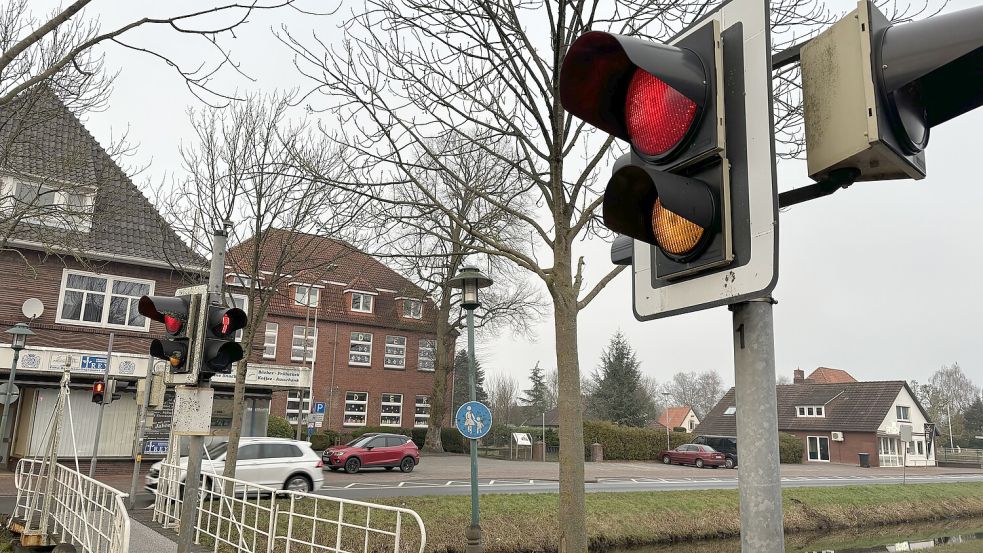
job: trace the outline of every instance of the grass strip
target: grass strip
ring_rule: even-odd
[[[783,489],[784,520],[787,533],[878,526],[911,522],[973,517],[983,517],[983,483],[948,483],[942,484],[885,485],[799,488]],[[739,536],[738,492],[734,490],[694,490],[688,491],[606,493],[587,493],[586,503],[589,539],[591,551],[634,546]],[[486,551],[502,553],[533,551],[556,552],[559,539],[557,524],[558,494],[490,494],[481,496],[481,521]],[[384,499],[378,502],[413,509],[423,518],[427,532],[427,550],[437,552],[464,551],[464,528],[470,523],[470,498],[466,496],[422,496]]]

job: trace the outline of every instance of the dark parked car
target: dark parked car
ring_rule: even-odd
[[[720,436],[702,435],[695,438],[692,443],[696,444],[707,445],[719,452],[725,455],[727,462],[724,466],[727,468],[735,468],[738,464],[738,457],[736,443],[736,437],[728,436]]]
[[[343,468],[350,474],[357,473],[362,467],[383,467],[388,471],[398,466],[402,472],[411,472],[420,461],[419,451],[415,443],[407,436],[395,434],[367,434],[353,440],[342,446],[337,446],[326,449],[321,456],[326,467],[333,471]]]
[[[726,459],[722,453],[717,452],[711,447],[706,445],[688,444],[684,444],[672,450],[664,451],[660,452],[660,457],[664,464],[677,464],[694,465],[698,468],[703,468],[704,466],[717,467],[725,465]]]

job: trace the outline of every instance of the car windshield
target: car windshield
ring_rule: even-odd
[[[351,447],[363,447],[375,436],[362,436],[353,440],[352,440],[345,445]]]
[[[220,456],[226,453],[227,449],[227,442],[221,442],[223,443],[214,444],[205,448],[207,454],[205,459],[215,459]]]

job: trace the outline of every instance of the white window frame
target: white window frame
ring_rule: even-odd
[[[227,295],[231,298],[230,307],[237,307],[243,310],[248,316],[250,302],[248,295],[242,294],[231,293]],[[242,341],[244,333],[244,329],[240,329],[235,332],[234,340],[238,342]]]
[[[418,346],[418,371],[427,372],[435,372],[436,364],[436,339],[424,338],[420,338]],[[433,350],[433,368],[424,368],[422,363],[424,359],[423,354],[424,350]],[[430,342],[433,344],[432,348],[428,346]],[[428,347],[424,347],[425,343],[426,343]]]
[[[310,390],[289,390],[287,396],[285,414],[285,418],[292,424],[297,424],[302,413],[310,413],[311,403],[311,397]],[[294,407],[290,407],[293,403]]]
[[[349,358],[348,362],[349,366],[367,367],[371,366],[373,343],[373,334],[370,332],[352,331],[350,335]],[[356,345],[368,345],[368,352],[357,351],[353,351],[352,347]],[[364,355],[368,357],[368,362],[357,361],[353,361],[352,355]],[[369,338],[367,341],[363,339],[366,334]]]
[[[320,289],[324,286],[300,283],[290,283],[290,285],[294,287],[294,305],[309,307],[317,307],[319,302],[320,294]],[[301,296],[303,296],[303,301],[301,300]]]
[[[428,428],[431,408],[430,396],[422,395],[417,395],[415,399],[414,424],[414,428]],[[421,413],[421,409],[425,409],[425,412]]]
[[[62,209],[69,205],[67,196],[72,195],[82,198],[82,202],[77,224],[73,224],[67,220],[70,215],[66,209],[63,217],[56,217],[52,220],[47,220],[43,213],[24,217],[22,220],[26,223],[55,228],[67,229],[87,232],[91,230],[95,199],[95,189],[67,182],[59,183],[48,180],[43,182],[11,176],[3,176],[0,183],[3,194],[8,199],[4,202],[3,209],[12,211],[17,209],[17,199],[21,186],[27,184],[38,187],[39,196],[43,188],[53,192],[52,196],[51,210]]]
[[[368,392],[360,392],[346,391],[343,420],[343,426],[366,426],[367,414]],[[361,422],[354,422],[349,420],[349,417],[361,417]],[[361,410],[356,409],[361,405]],[[353,395],[352,399],[348,398]]]
[[[402,316],[405,318],[418,320],[422,319],[423,309],[423,301],[412,298],[402,298],[403,303]],[[410,306],[415,306],[417,309],[411,309]]]
[[[139,284],[149,285],[149,291],[147,295],[154,295],[155,281],[125,276],[106,274],[101,274],[64,268],[60,286],[56,319],[56,323],[62,324],[106,328],[111,328],[127,330],[148,332],[150,328],[150,319],[145,318],[143,327],[114,324],[108,322],[111,300],[114,295],[112,291],[115,281],[124,281]],[[100,322],[66,319],[62,318],[68,277],[72,274],[80,276],[97,278],[106,280],[106,288],[102,294],[104,298]],[[84,313],[85,301],[83,294],[82,310],[80,314]],[[135,297],[133,296],[122,296],[114,294],[121,297]]]
[[[406,360],[407,339],[405,336],[391,335],[387,335],[384,350],[384,368],[388,369],[405,370]],[[402,344],[391,343],[391,340],[395,341],[402,340]],[[398,359],[402,363],[396,364],[390,362]]]
[[[249,289],[252,283],[253,279],[250,275],[239,273],[230,273],[226,275],[226,283],[230,286],[241,287],[239,288]],[[262,289],[262,282],[256,282],[256,289]],[[258,276],[256,280],[260,281],[264,280],[264,277]]]
[[[824,406],[820,405],[819,406],[813,405],[807,405],[805,406],[797,406],[797,416],[804,418],[825,418],[825,414],[826,410]]]
[[[828,457],[831,457],[830,445],[831,439],[827,436],[807,436],[806,441],[806,458],[808,462],[822,462],[829,463],[831,458],[821,459],[821,454],[822,450],[820,440],[826,440],[827,445],[826,450]],[[812,459],[810,455],[811,447],[810,440],[814,438],[816,439],[816,447],[817,459]]]
[[[736,413],[736,407],[734,406],[730,406],[725,409],[725,410],[723,414],[726,415],[730,416],[734,416]]]
[[[380,426],[387,427],[401,427],[402,423],[403,397],[403,393],[383,393],[381,398],[380,421]],[[387,417],[391,419],[395,419],[395,421],[386,422]],[[387,412],[387,408],[396,410],[391,410]],[[398,398],[397,402],[394,398]]]
[[[896,405],[896,412],[897,420],[902,421],[911,422],[911,407],[903,405]],[[901,412],[902,408],[906,410],[907,415],[906,419],[901,417]]]
[[[351,301],[349,306],[352,312],[367,313],[373,313],[374,307],[374,294],[356,291],[351,291]],[[355,307],[355,300],[357,296],[360,299],[358,308]],[[368,307],[364,308],[366,298],[368,302]]]
[[[316,360],[317,342],[318,334],[316,326],[294,325],[292,330],[290,358],[292,362],[308,363]],[[313,331],[313,334],[307,332],[307,339],[313,341],[310,348],[307,351],[307,356],[303,354],[304,350],[303,345],[299,348],[301,352],[300,356],[295,355],[295,351],[294,340],[298,338],[303,340],[305,336],[303,331],[298,335],[297,329],[306,329]]]
[[[263,359],[275,359],[277,347],[279,327],[278,323],[267,322],[265,325],[264,338],[264,344]],[[270,348],[272,348],[272,353],[270,353]]]

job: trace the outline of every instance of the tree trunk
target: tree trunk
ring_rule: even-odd
[[[453,363],[453,329],[448,322],[451,309],[449,288],[442,295],[442,299],[438,309],[437,320],[436,354],[434,379],[430,403],[430,414],[425,442],[423,447],[424,451],[440,453],[444,452],[441,439],[441,433],[446,413],[447,382]]]
[[[232,413],[232,418],[229,430],[228,444],[223,472],[223,477],[234,478],[238,452],[238,445],[241,437],[243,413],[245,382],[248,365],[248,359],[253,336],[249,336],[242,345],[245,351],[245,358],[236,364],[236,376],[235,380]],[[225,493],[233,493],[231,489]],[[251,334],[255,334],[254,330]]]
[[[578,353],[577,316],[577,291],[572,284],[569,248],[557,257],[550,292],[553,298],[555,334],[559,392],[558,411],[560,423],[559,427],[560,503],[563,507],[559,515],[560,542],[559,553],[582,553],[587,551],[584,476],[585,449],[583,431],[583,408]]]

